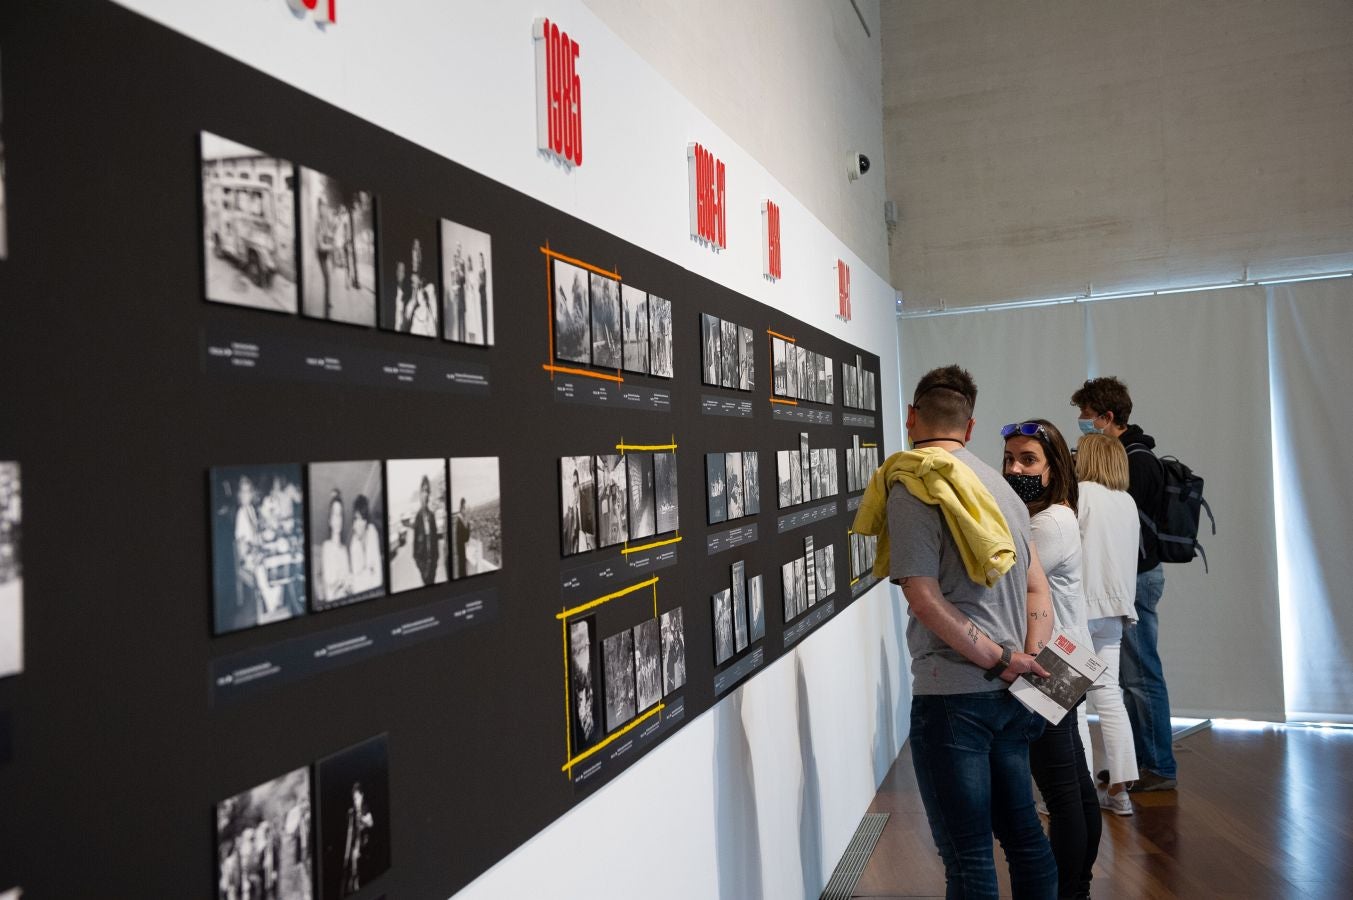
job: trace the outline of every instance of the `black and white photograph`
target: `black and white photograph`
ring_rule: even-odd
[[[494,288],[492,266],[491,237],[486,233],[443,218],[440,223],[441,271],[444,300],[442,313],[444,336],[448,341],[491,347],[494,343]]]
[[[798,585],[794,571],[794,562],[790,561],[782,564],[782,583],[784,614],[786,624],[798,615]]]
[[[1091,679],[1083,675],[1062,656],[1053,652],[1044,652],[1039,655],[1038,661],[1051,675],[1046,678],[1029,673],[1022,674],[1023,678],[1043,691],[1064,709],[1072,708],[1093,683]]]
[[[205,297],[210,301],[295,314],[299,306],[296,269],[295,168],[290,162],[205,131],[200,134],[203,219],[205,256]]]
[[[776,473],[777,479],[778,509],[784,509],[793,505],[792,490],[793,471],[790,461],[790,451],[782,450],[776,452]]]
[[[592,346],[589,298],[589,272],[562,260],[554,259],[552,273],[554,316],[554,346],[556,359],[561,361],[590,364]]]
[[[449,459],[449,492],[452,520],[448,535],[451,571],[450,576],[453,580],[496,571],[502,568],[502,528],[499,457],[456,457]]]
[[[809,437],[807,432],[801,432],[800,437],[799,459],[802,485],[801,495],[804,503],[812,499],[811,474],[811,451],[809,445]]]
[[[719,387],[721,367],[721,341],[722,327],[719,319],[709,314],[702,314],[701,319],[702,349],[702,384]]]
[[[313,463],[308,466],[307,505],[309,510],[310,596],[312,610],[320,611],[385,595],[385,569],[383,531],[386,521],[381,461],[365,461]]]
[[[686,681],[686,667],[683,607],[678,607],[661,614],[661,628],[663,679],[663,695],[668,695],[684,686]]]
[[[22,543],[22,491],[20,466],[17,462],[0,461],[0,679],[23,671],[23,575],[21,549]]]
[[[650,372],[655,377],[672,378],[674,374],[673,363],[673,333],[671,301],[650,295],[648,300],[649,308]]]
[[[838,456],[834,448],[830,448],[825,451],[827,460],[828,484],[829,495],[837,495],[840,491],[840,486],[838,460]]]
[[[856,384],[853,364],[842,362],[842,404],[847,407],[856,408],[855,388]]]
[[[309,168],[300,167],[300,226],[302,311],[305,316],[369,327],[375,327],[377,307],[375,201],[371,193]]]
[[[305,766],[216,803],[217,887],[219,900],[240,900],[254,897],[281,900],[311,900],[316,896],[312,882],[312,798],[309,766]]]
[[[591,363],[598,367],[617,370],[622,368],[622,346],[623,342],[619,287],[619,283],[612,278],[594,272],[590,274],[591,334],[592,344]]]
[[[748,451],[743,453],[743,489],[744,515],[750,516],[759,514],[760,510],[759,501],[759,455],[757,451]]]
[[[708,453],[706,457],[706,478],[708,505],[708,524],[717,524],[727,520],[726,481],[725,472],[725,453]]]
[[[866,371],[864,375],[864,394],[865,408],[870,411],[876,411],[877,407],[876,401],[875,380],[875,373],[872,371]]]
[[[593,746],[601,736],[596,678],[598,669],[596,643],[594,639],[595,618],[590,617],[571,622],[568,627],[569,645],[569,685],[571,702],[570,717],[570,749],[574,755]]]
[[[735,649],[739,653],[748,646],[749,640],[748,615],[746,590],[745,569],[745,561],[740,560],[731,566],[731,584],[733,605]]]
[[[805,580],[804,584],[808,607],[814,606],[820,598],[817,593],[816,566],[816,557],[813,539],[810,535],[804,539],[805,553],[803,560]]]
[[[786,344],[781,338],[772,338],[772,391],[774,396],[783,397],[787,396],[786,355]]]
[[[829,357],[824,357],[824,402],[830,404],[835,404],[834,364],[833,360]]]
[[[597,549],[595,514],[596,508],[593,469],[593,458],[589,456],[562,457],[560,463],[562,553],[566,556]]]
[[[636,690],[634,661],[634,638],[632,630],[625,630],[603,640],[603,671],[605,690],[606,732],[610,733],[625,725],[636,716]]]
[[[742,457],[742,452],[725,453],[725,489],[727,512],[727,519],[731,521],[744,516]]]
[[[391,856],[391,817],[387,736],[379,735],[320,760],[316,765],[320,855],[319,860],[320,900],[339,900],[354,895],[389,869]]]
[[[725,388],[738,388],[739,351],[739,332],[736,323],[729,321],[721,321],[721,346],[720,385]]]
[[[662,677],[660,627],[658,618],[653,618],[633,627],[634,659],[636,682],[637,713],[641,713],[649,709],[662,698]]]
[[[749,616],[749,640],[753,643],[765,637],[766,620],[763,576],[759,574],[747,580],[747,585]]]
[[[618,453],[596,456],[597,516],[597,541],[599,547],[609,547],[624,543],[629,538],[629,502],[625,458]]]
[[[301,465],[291,464],[218,467],[211,470],[211,494],[214,589],[214,633],[221,634],[289,619],[306,613],[306,543],[304,533],[304,500]]]
[[[752,329],[744,326],[739,326],[739,339],[741,347],[739,362],[739,389],[746,391],[753,391],[755,384],[754,361],[754,339]]]
[[[379,305],[379,324],[382,329],[435,339],[441,337],[438,248],[439,244],[438,219],[393,203],[383,197],[378,231],[380,282]]]
[[[810,364],[811,352],[800,347],[797,354],[798,368],[799,399],[811,401]]]
[[[816,566],[816,572],[819,586],[818,591],[819,598],[825,598],[835,593],[836,587],[836,580],[834,550],[834,544],[830,544],[818,551],[818,560]]]
[[[390,460],[386,462],[390,594],[398,593],[443,583],[448,580],[448,496],[445,458]]]
[[[800,399],[799,380],[799,349],[796,344],[786,343],[786,397],[793,399]]]
[[[819,449],[813,449],[808,452],[809,468],[809,498],[813,500],[820,499],[823,495],[824,489],[822,478],[821,453]]]
[[[656,532],[656,518],[655,514],[656,498],[653,458],[651,452],[628,453],[626,457],[629,494],[629,527],[631,540],[652,537]]]
[[[794,573],[796,588],[796,608],[798,613],[804,612],[812,605],[809,601],[806,576],[806,561],[802,556],[794,560]]]
[[[678,530],[679,514],[676,461],[674,452],[658,452],[653,455],[656,490],[656,532],[660,535]]]
[[[806,501],[803,490],[804,482],[802,473],[801,454],[799,450],[789,450],[790,471],[791,505],[797,505]]]
[[[721,665],[731,659],[736,652],[733,619],[732,594],[731,589],[725,588],[712,596],[713,612],[715,661],[716,666]]]
[[[629,285],[621,284],[621,292],[623,327],[623,368],[627,371],[649,375],[650,361],[648,294]]]

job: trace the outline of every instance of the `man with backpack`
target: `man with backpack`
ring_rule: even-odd
[[[1161,508],[1165,484],[1164,468],[1154,454],[1155,440],[1137,424],[1128,424],[1133,404],[1126,385],[1116,377],[1108,376],[1088,380],[1071,396],[1071,405],[1078,407],[1081,433],[1102,433],[1120,440],[1128,454],[1129,492],[1139,508],[1141,534],[1135,602],[1138,623],[1124,631],[1120,664],[1125,703],[1132,727],[1140,775],[1130,792],[1174,790],[1177,783],[1177,768],[1173,752],[1168,691],[1157,646],[1159,623],[1157,608],[1163,593],[1165,581],[1154,523]]]

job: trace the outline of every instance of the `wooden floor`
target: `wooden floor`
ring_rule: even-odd
[[[1252,730],[1212,729],[1193,734],[1176,743],[1180,788],[1176,791],[1132,795],[1137,811],[1131,818],[1103,813],[1105,828],[1091,888],[1094,898],[1264,898],[1353,898],[1353,729],[1258,727]],[[908,744],[885,779],[869,811],[892,815],[853,895],[872,898],[943,898],[943,868],[935,850],[916,787]],[[995,852],[1004,896],[1009,896],[1009,883],[1000,849]]]

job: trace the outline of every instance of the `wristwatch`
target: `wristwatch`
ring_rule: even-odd
[[[997,663],[985,671],[984,678],[990,681],[995,680],[1000,677],[1010,664],[1012,656],[1012,652],[1010,647],[1002,645],[1002,653],[1000,658]]]

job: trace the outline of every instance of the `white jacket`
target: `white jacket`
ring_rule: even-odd
[[[1135,605],[1136,577],[1140,530],[1137,506],[1129,493],[1111,490],[1095,482],[1083,481],[1079,483],[1078,518],[1083,550],[1083,588],[1087,602],[1089,619],[1126,616],[1131,624],[1136,622]]]

